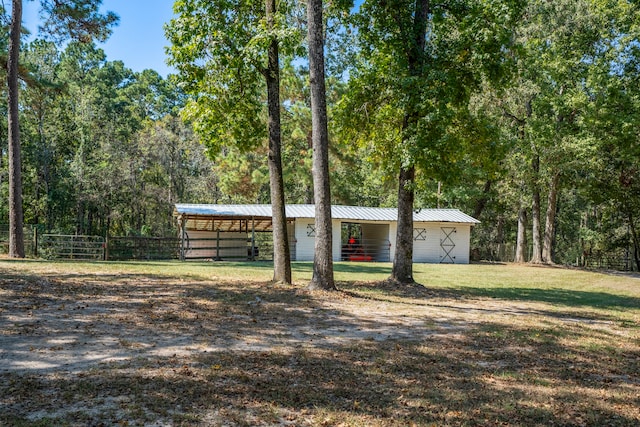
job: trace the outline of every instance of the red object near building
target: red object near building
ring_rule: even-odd
[[[349,257],[349,261],[372,261],[372,257],[368,255],[350,255]]]

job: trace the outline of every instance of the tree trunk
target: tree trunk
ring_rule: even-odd
[[[77,200],[76,205],[76,221],[75,234],[79,235],[83,235],[84,233],[84,217],[85,211],[84,207],[85,205],[83,201]]]
[[[555,217],[556,217],[558,192],[559,192],[560,175],[559,172],[555,172],[553,176],[549,190],[545,224],[544,239],[543,243],[542,258],[543,262],[553,264],[553,248],[555,239],[556,225]]]
[[[526,262],[527,238],[526,234],[527,224],[527,211],[525,207],[521,204],[518,211],[517,235],[516,248],[514,262],[518,263],[522,263]]]
[[[401,168],[399,178],[398,201],[398,218],[396,238],[396,246],[392,271],[391,280],[401,284],[410,284],[414,282],[412,271],[413,261],[413,215],[414,193],[413,184],[415,176],[415,167]]]
[[[532,162],[534,174],[533,192],[532,213],[532,257],[530,262],[536,264],[542,263],[541,225],[541,213],[540,190],[537,182],[539,177],[539,163],[540,161],[539,156],[535,156]]]
[[[414,283],[412,271],[413,263],[413,215],[415,166],[411,164],[407,166],[400,165],[398,197],[398,218],[396,238],[396,247],[390,280],[403,284],[409,284]],[[413,78],[417,78],[422,74],[425,58],[426,34],[430,4],[429,0],[416,0],[413,27],[413,43],[408,47],[407,54],[408,73]],[[414,131],[414,125],[417,120],[416,114],[411,108],[410,102],[403,121],[403,139],[402,144],[407,144],[408,133]]]
[[[631,210],[628,211],[629,231],[630,229],[633,245],[633,253],[634,259],[636,266],[636,270],[640,272],[640,239],[637,230],[635,226],[633,214]]]
[[[536,264],[542,263],[542,254],[541,231],[541,217],[540,196],[540,192],[536,189],[533,194],[532,213],[532,256],[529,262]]]
[[[269,147],[268,160],[270,183],[270,192],[272,208],[272,217],[274,261],[274,267],[273,282],[291,284],[290,248],[288,240],[283,177],[281,153],[280,90],[279,92],[280,78],[278,40],[274,35],[270,42],[268,50],[268,68],[265,73],[267,86]],[[268,29],[273,30],[276,10],[276,0],[266,0],[266,16]]]
[[[482,196],[477,201],[474,209],[473,218],[479,219],[489,199],[489,195],[491,188],[492,184],[492,180],[487,180],[485,183]]]
[[[23,217],[20,146],[18,89],[18,68],[20,49],[20,43],[22,12],[22,0],[12,0],[12,12],[8,52],[7,75],[8,101],[8,146],[9,168],[9,256],[13,258],[25,258],[23,227]]]
[[[496,236],[495,240],[496,246],[496,260],[500,261],[504,261],[506,257],[505,258],[504,243],[504,229],[505,221],[503,216],[499,216],[496,221]]]
[[[331,290],[336,289],[334,281],[332,247],[333,247],[329,172],[328,161],[328,133],[326,99],[324,53],[323,8],[323,0],[309,0],[307,6],[308,22],[309,66],[311,101],[313,161],[313,170],[315,213],[315,246],[313,276],[308,288],[315,289]]]

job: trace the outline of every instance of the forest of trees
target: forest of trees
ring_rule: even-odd
[[[458,208],[482,221],[472,232],[472,249],[475,259],[581,264],[607,259],[640,269],[640,5],[631,0],[383,0],[343,1],[324,1],[326,72],[331,203],[367,206],[407,206],[409,211],[422,208]],[[175,2],[176,17],[167,26],[169,60],[178,72],[165,79],[152,69],[134,73],[122,62],[109,60],[93,41],[23,36],[20,57],[19,112],[24,223],[45,231],[73,234],[159,236],[177,235],[172,213],[174,203],[271,203],[269,117],[266,65],[271,41],[278,41],[281,152],[285,203],[314,203],[312,110],[307,53],[307,3],[295,0],[219,1],[215,7],[228,13],[204,12],[207,1],[183,0]],[[0,224],[9,220],[9,121],[5,102],[0,127]],[[247,8],[237,26],[220,24],[240,8]],[[0,41],[0,56],[8,62],[9,30]],[[2,26],[9,29],[11,11],[2,9]],[[201,38],[190,32],[195,18],[201,26]],[[272,2],[275,12],[267,26],[266,6]],[[206,61],[193,53],[200,50],[209,55]]]

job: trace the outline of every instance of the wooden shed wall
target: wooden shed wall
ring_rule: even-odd
[[[220,232],[220,254],[216,254],[216,249],[199,250],[198,248],[209,247],[216,247],[217,232],[189,230],[187,233],[189,238],[189,250],[186,251],[185,258],[209,258],[214,259],[218,257],[224,259],[225,257],[238,258],[247,257],[247,251],[246,244],[242,248],[242,240],[246,241],[248,234],[243,232]],[[211,239],[204,241],[195,239]],[[237,240],[224,240],[226,239],[239,239]]]

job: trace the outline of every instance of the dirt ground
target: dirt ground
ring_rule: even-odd
[[[208,282],[177,282],[159,279],[93,276],[61,280],[42,278],[34,281],[19,279],[3,286],[3,297],[0,307],[2,314],[2,372],[22,372],[45,373],[56,371],[77,373],[101,363],[131,360],[142,357],[191,357],[200,353],[222,351],[271,351],[275,349],[308,348],[330,348],[337,345],[355,344],[361,341],[418,340],[433,334],[452,334],[470,320],[469,314],[482,315],[483,311],[470,302],[443,310],[433,303],[418,306],[358,298],[348,293],[333,294],[309,293],[301,289],[274,286],[264,283],[233,283],[217,284],[213,289]],[[466,312],[464,319],[451,310]],[[525,309],[512,306],[511,312]]]
[[[267,283],[196,280],[128,274],[62,273],[26,274],[7,272],[0,282],[0,425],[139,425],[158,426],[181,425],[640,425],[640,340],[635,317],[615,316],[610,311],[579,306],[566,308],[545,302],[484,298],[453,291],[433,291],[420,286],[402,288],[386,283],[342,283],[338,293],[307,292],[300,287],[275,286]]]

